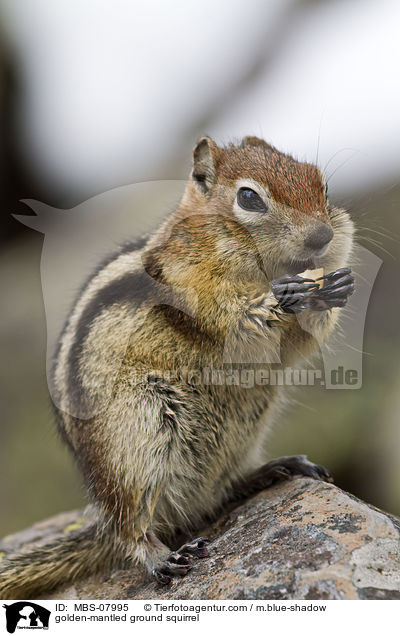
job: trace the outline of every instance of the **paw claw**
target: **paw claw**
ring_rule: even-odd
[[[189,565],[190,561],[189,557],[184,553],[174,552],[173,552],[168,556],[168,561],[169,563],[173,563],[179,565]]]
[[[167,585],[171,583],[172,578],[157,569],[156,569],[154,570],[153,571],[153,575],[156,581],[161,585]]]
[[[274,279],[270,284],[271,290],[278,302],[281,309],[287,313],[298,313],[308,307],[309,300],[318,288],[318,284],[314,281],[297,275],[295,276],[286,275],[280,278]]]
[[[316,291],[313,295],[310,302],[311,308],[317,311],[322,311],[330,309],[333,307],[342,307],[346,305],[349,296],[354,293],[355,287],[354,277],[349,267],[336,270],[320,278],[325,281],[323,288]]]
[[[328,469],[321,465],[315,465],[315,467],[317,474],[318,478],[328,482],[333,483],[334,481],[333,477],[331,473]]]
[[[211,541],[206,537],[200,537],[185,544],[179,548],[178,553],[184,555],[191,556],[197,558],[205,558],[210,555],[206,546]]]
[[[319,278],[322,279],[330,281],[333,281],[343,276],[349,275],[349,274],[353,277],[352,272],[350,267],[343,267],[345,268],[340,268],[336,270],[321,277]]]
[[[291,471],[286,468],[286,467],[282,465],[279,465],[275,467],[274,471],[279,477],[286,478],[290,478],[292,475]]]

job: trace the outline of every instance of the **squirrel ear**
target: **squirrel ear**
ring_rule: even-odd
[[[203,194],[207,194],[216,182],[217,175],[216,164],[218,149],[217,144],[209,137],[205,136],[205,137],[200,138],[193,150],[193,168],[191,176],[196,186]]]
[[[245,137],[244,137],[241,143],[241,147],[250,146],[258,146],[269,147],[269,146],[264,140],[259,138],[255,136],[247,136]]]

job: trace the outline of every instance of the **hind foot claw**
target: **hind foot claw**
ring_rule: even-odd
[[[192,556],[196,558],[205,558],[209,556],[208,548],[206,547],[210,540],[206,537],[200,537],[185,544],[179,548],[178,553],[184,555],[188,555]]]

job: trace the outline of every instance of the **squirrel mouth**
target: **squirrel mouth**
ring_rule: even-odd
[[[309,269],[315,269],[315,263],[311,258],[306,260],[292,260],[285,264],[285,270],[288,274],[295,275]]]

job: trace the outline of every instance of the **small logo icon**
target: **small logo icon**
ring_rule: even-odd
[[[18,601],[18,602],[3,605],[6,611],[6,628],[9,633],[14,633],[16,629],[48,629],[49,619],[51,612],[47,609],[35,603],[24,601]]]

